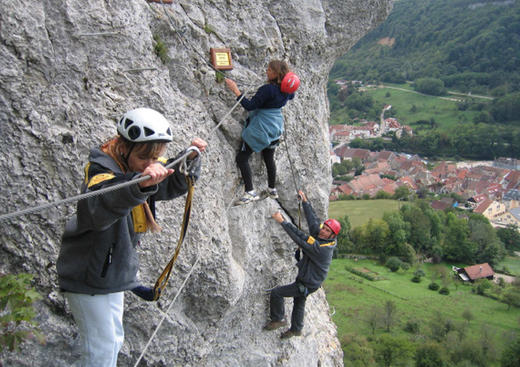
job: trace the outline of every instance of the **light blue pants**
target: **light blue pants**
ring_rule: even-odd
[[[113,293],[104,295],[93,295],[65,292],[64,295],[66,298],[79,330],[81,341],[81,357],[78,367],[116,367],[118,354],[124,340],[124,331],[122,321],[124,306],[124,292]]]

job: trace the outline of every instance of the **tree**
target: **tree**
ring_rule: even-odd
[[[413,345],[407,340],[403,338],[399,338],[388,335],[382,335],[377,341],[374,349],[376,361],[381,365],[387,367],[400,363],[404,363],[411,359],[413,355]]]
[[[430,342],[419,346],[416,351],[415,358],[415,367],[444,367],[445,363],[442,357],[444,350],[438,343]]]
[[[442,95],[446,93],[446,90],[444,86],[444,82],[442,80],[434,78],[421,78],[416,80],[415,85],[415,90],[419,92],[431,95]]]
[[[502,260],[505,254],[505,249],[495,230],[491,225],[488,219],[479,214],[471,214],[468,222],[469,232],[470,230],[469,238],[475,245],[476,250],[475,257],[477,263],[489,262],[492,266]]]
[[[349,366],[356,367],[364,367],[375,366],[374,353],[368,342],[364,336],[353,334],[347,334],[341,338],[341,345],[344,351],[344,359],[349,360]]]
[[[397,310],[395,302],[389,300],[385,302],[383,311],[382,316],[382,320],[384,325],[387,332],[390,332],[392,327],[395,323],[396,319],[396,314]]]
[[[474,316],[470,309],[465,309],[462,314],[463,319],[465,319],[468,324],[474,319]]]
[[[518,289],[511,287],[504,293],[502,297],[502,301],[508,305],[508,310],[510,310],[512,305],[513,306],[520,307],[520,292]]]
[[[507,345],[503,353],[500,361],[501,363],[500,367],[516,367],[520,366],[520,335],[513,343]]]
[[[454,213],[448,213],[446,218],[445,229],[445,233],[446,233],[443,244],[443,252],[445,260],[454,261],[459,261],[473,263],[475,262],[476,254],[476,245],[468,240],[469,232],[467,221],[461,218],[457,218]]]
[[[403,200],[401,199],[407,200],[410,194],[410,190],[409,189],[406,185],[401,185],[403,186],[399,186],[395,191],[393,197],[396,200]]]
[[[351,224],[348,216],[344,216],[343,218],[338,218],[342,229],[339,234],[337,238],[337,247],[339,253],[347,253],[353,251],[353,244],[350,237]]]
[[[381,312],[379,307],[375,306],[373,306],[369,311],[366,316],[365,320],[367,323],[371,331],[372,335],[375,335],[375,332],[380,323],[381,318],[380,315]]]
[[[498,228],[496,233],[505,246],[506,249],[510,251],[520,250],[520,233],[517,225],[509,225],[505,228]]]

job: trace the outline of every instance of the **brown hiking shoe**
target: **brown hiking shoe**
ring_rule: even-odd
[[[300,331],[294,331],[289,329],[281,334],[280,338],[282,339],[286,339],[290,338],[294,336],[301,336],[302,334],[302,332]]]
[[[280,320],[282,321],[272,321],[265,325],[263,329],[266,330],[274,330],[287,325],[287,322],[284,320]]]

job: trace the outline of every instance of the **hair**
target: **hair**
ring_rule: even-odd
[[[112,157],[125,172],[128,168],[126,161],[128,157],[124,157],[123,150],[129,152],[135,152],[149,158],[157,159],[164,152],[167,142],[140,142],[136,143],[129,141],[122,136],[118,135],[102,145],[101,149]]]
[[[276,78],[269,80],[269,82],[274,84],[281,85],[281,83],[286,74],[290,71],[288,65],[285,61],[281,60],[271,60],[268,65],[268,69],[269,68],[276,74]]]

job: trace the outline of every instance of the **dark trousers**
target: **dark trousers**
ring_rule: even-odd
[[[245,191],[249,191],[253,190],[252,178],[251,171],[249,164],[249,159],[253,151],[247,143],[243,142],[240,150],[236,157],[236,161],[241,173],[245,186]],[[264,148],[261,152],[267,170],[268,182],[268,186],[271,188],[275,188],[276,172],[276,167],[274,159],[275,148]]]
[[[294,303],[291,318],[291,331],[301,331],[303,327],[304,314],[305,310],[306,297],[317,290],[319,288],[308,288],[302,289],[302,284],[298,282],[295,282],[291,284],[274,288],[270,294],[270,315],[271,321],[279,321],[283,320],[285,312],[285,302],[284,297],[293,297]]]

